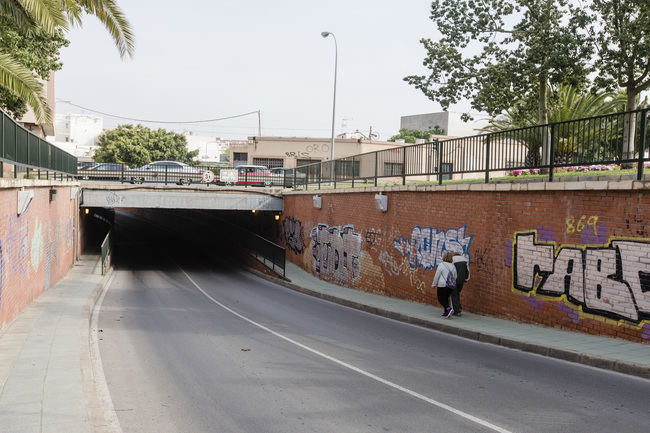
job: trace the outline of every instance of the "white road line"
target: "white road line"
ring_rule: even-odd
[[[205,291],[179,266],[179,268],[193,285],[205,296],[215,304],[236,316],[261,329],[275,336],[292,344],[316,355],[374,380],[395,389],[440,408],[499,433],[512,433],[510,431],[460,410],[416,392],[373,374],[303,344],[279,333],[269,328],[246,317],[223,304],[215,299]]]

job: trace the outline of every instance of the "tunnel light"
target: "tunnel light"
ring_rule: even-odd
[[[254,210],[253,208],[252,213],[255,214],[256,212],[255,208]]]
[[[280,217],[281,216],[276,214],[274,218],[276,221],[279,221]]]
[[[85,208],[84,212],[87,216],[89,213],[89,208]]]

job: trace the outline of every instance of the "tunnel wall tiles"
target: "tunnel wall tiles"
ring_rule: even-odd
[[[388,212],[375,209],[374,193],[323,193],[321,209],[313,208],[311,195],[286,195],[282,231],[288,259],[320,278],[360,290],[438,306],[431,284],[435,270],[446,250],[463,254],[470,262],[471,278],[462,291],[463,310],[526,322],[650,343],[650,224],[646,225],[650,212],[650,195],[642,191],[605,191],[475,192],[388,192]]]
[[[30,303],[64,276],[72,265],[75,250],[77,219],[76,200],[70,198],[70,187],[56,187],[57,193],[50,202],[50,188],[33,188],[34,196],[25,212],[19,215],[17,211],[18,201],[16,188],[0,189],[0,330]]]

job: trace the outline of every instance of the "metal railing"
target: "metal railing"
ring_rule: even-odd
[[[248,251],[248,253],[269,269],[278,275],[285,277],[286,257],[286,249],[240,226],[222,218],[215,218],[223,226],[229,226],[227,231],[232,245],[236,245]]]
[[[37,171],[37,176],[41,179],[41,171],[44,171],[45,178],[50,178],[50,171],[56,179],[57,174],[61,176],[74,176],[77,172],[77,158],[34,134],[20,125],[5,112],[0,110],[1,117],[0,124],[0,167],[0,177],[3,176],[4,162],[14,165],[14,177],[18,177],[18,167],[26,169],[26,177],[31,177],[31,170]]]
[[[307,189],[309,185],[331,183],[335,187],[343,182],[348,187],[360,183],[377,185],[379,179],[388,179],[406,184],[407,179],[438,182],[453,179],[455,175],[471,175],[488,183],[492,174],[520,170],[547,172],[548,178],[552,182],[555,170],[576,165],[620,164],[625,168],[636,168],[636,179],[641,179],[644,172],[644,163],[650,159],[647,155],[650,133],[647,108],[633,111],[508,130],[392,148],[301,166],[286,173],[293,181],[293,185]]]
[[[103,276],[110,266],[111,261],[112,245],[112,231],[109,231],[103,241],[101,245],[101,272]]]
[[[78,169],[77,178],[81,180],[100,181],[109,181],[136,184],[154,183],[168,185],[187,185],[196,184],[253,187],[269,187],[273,186],[286,187],[291,187],[305,180],[300,176],[296,179],[295,174],[287,169],[278,174],[266,169],[262,169],[252,172],[241,170],[206,165],[188,166],[184,167],[176,166],[162,166],[155,168],[131,168],[124,164],[118,163],[98,163],[96,166],[84,169]],[[221,176],[222,171],[231,170],[230,176]]]

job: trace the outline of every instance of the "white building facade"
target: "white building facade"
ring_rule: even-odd
[[[479,130],[489,125],[488,121],[489,117],[479,114],[471,114],[473,120],[465,122],[461,119],[462,113],[446,111],[441,112],[403,116],[402,115],[400,123],[400,129],[427,131],[428,129],[432,129],[437,126],[441,128],[445,131],[444,135],[457,137],[477,135],[483,133]]]
[[[55,127],[54,144],[78,157],[93,157],[97,145],[97,139],[103,132],[103,118],[97,116],[82,114],[57,114],[55,118]]]

